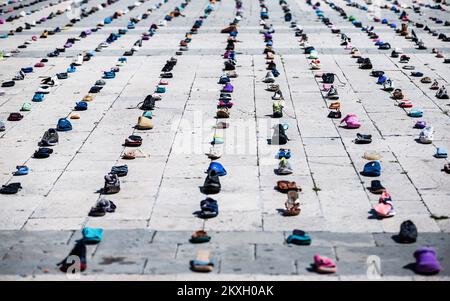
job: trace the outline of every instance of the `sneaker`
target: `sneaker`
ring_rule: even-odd
[[[117,174],[112,174],[110,173],[104,177],[105,181],[104,187],[102,193],[105,194],[114,194],[119,192],[120,190],[120,182],[118,177]]]
[[[274,83],[275,81],[275,80],[274,76],[272,72],[267,72],[267,73],[265,77],[262,81],[265,83]]]
[[[82,54],[78,54],[76,58],[73,60],[72,64],[76,66],[81,66],[83,63],[83,56]]]
[[[278,168],[276,170],[276,174],[281,175],[286,175],[294,173],[288,161],[284,158],[283,158],[281,159],[280,159]]]
[[[44,134],[41,140],[41,145],[44,146],[54,146],[58,143],[59,139],[58,133],[57,133],[56,129],[52,128],[49,128]]]
[[[15,81],[20,80],[24,80],[25,76],[25,74],[21,69],[13,79]]]
[[[219,193],[221,189],[221,185],[220,182],[219,177],[214,169],[210,169],[206,178],[204,182],[203,189],[203,193],[210,194],[212,194]]]
[[[436,94],[436,97],[439,99],[449,99],[448,93],[446,88],[444,87],[446,86],[442,86],[438,91]]]

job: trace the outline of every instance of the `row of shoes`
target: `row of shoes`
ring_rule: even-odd
[[[236,76],[231,77],[227,72],[221,75],[218,81],[218,85],[223,85],[220,91],[219,102],[217,106],[218,110],[216,114],[216,118],[229,118],[229,114],[228,110],[233,106],[232,100],[233,86],[230,79],[238,76],[235,69],[236,65],[236,58],[235,45],[238,33],[237,26],[242,17],[242,2],[239,0],[235,0],[236,6],[235,18],[228,27],[222,30],[221,33],[228,33],[227,44],[223,57],[224,61],[224,66],[223,71],[233,71]],[[223,137],[216,132],[220,129],[224,130],[229,127],[229,123],[218,121],[215,126],[215,131],[209,152],[206,154],[211,161],[206,171],[207,175],[201,189],[202,193],[209,195],[220,193],[221,189],[220,177],[227,175],[227,172],[220,162],[215,161],[222,156],[222,152],[217,145],[224,143]],[[192,271],[203,272],[212,272],[215,262],[210,258],[210,250],[198,250],[196,259],[190,261],[190,267]],[[206,219],[217,217],[219,213],[219,206],[217,200],[208,197],[200,202],[200,210],[193,213],[197,218]],[[205,230],[201,229],[191,234],[190,243],[203,243],[208,242],[212,239]],[[227,69],[227,62],[233,64],[233,70]],[[210,5],[214,5],[215,1],[210,1]]]
[[[260,1],[261,11],[261,16],[266,18],[261,18],[260,24],[264,28],[260,31],[263,35],[266,46],[264,52],[266,55],[266,63],[273,66],[272,74],[267,74],[263,82],[270,83],[266,90],[274,93],[272,96],[272,112],[273,110],[272,118],[279,118],[283,117],[283,112],[285,105],[284,98],[280,88],[279,84],[275,83],[275,78],[280,75],[273,60],[275,59],[275,52],[273,48],[273,43],[272,36],[275,32],[272,25],[267,26],[269,16],[263,12],[269,13],[264,0]],[[281,180],[277,182],[277,190],[287,194],[287,199],[284,204],[285,209],[281,211],[283,216],[295,216],[299,215],[301,211],[299,199],[299,193],[302,189],[297,186],[295,182],[285,180]],[[278,150],[276,157],[279,161],[278,166],[275,170],[276,175],[289,175],[294,172],[288,160],[292,157],[291,150],[283,147]],[[289,140],[286,132],[288,128],[288,124],[284,124],[278,123],[273,129],[273,133],[272,137],[269,141],[270,145],[286,145]],[[292,15],[288,4],[284,1],[280,1],[279,3],[284,13],[284,20],[289,23],[292,19]]]

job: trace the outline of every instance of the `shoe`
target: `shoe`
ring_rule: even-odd
[[[78,271],[82,272],[86,270],[87,266],[86,254],[87,252],[85,243],[81,240],[79,240],[69,254],[69,256],[67,257],[59,263],[58,262],[58,266],[60,266],[60,271],[67,273],[69,269],[69,268],[74,269],[70,271],[73,273]],[[74,257],[79,259],[76,261],[73,260]],[[78,265],[80,266],[75,266]]]
[[[341,120],[340,124],[345,123],[345,127],[351,129],[355,129],[360,127],[361,125],[361,124],[358,119],[357,115],[353,114],[349,114]]]
[[[386,191],[385,186],[384,188],[379,180],[372,180],[371,182],[371,186],[369,187],[369,191],[375,194],[381,194],[381,193]]]
[[[219,178],[216,171],[214,170],[209,170],[203,186],[203,193],[210,194],[215,194],[220,192],[221,188],[221,186]]]
[[[423,144],[430,144],[433,142],[434,128],[431,126],[427,126],[420,132],[419,137],[419,142]]]
[[[393,207],[391,196],[385,191],[383,191],[381,196],[379,200],[379,202],[374,208],[374,210],[377,216],[382,218],[386,218],[395,216],[396,213]]]
[[[114,194],[119,192],[120,190],[120,182],[118,177],[117,174],[109,174],[104,177],[105,181],[104,187],[102,191],[103,194]]]
[[[418,235],[417,227],[415,225],[412,221],[408,220],[401,223],[400,230],[399,234],[395,237],[397,242],[402,243],[412,243],[416,242]]]
[[[27,175],[29,171],[28,167],[26,166],[16,166],[16,170],[17,169],[13,174],[14,176],[18,176]]]
[[[21,183],[16,182],[14,183],[10,183],[6,185],[2,185],[2,188],[0,188],[0,194],[15,194],[20,190],[22,189]]]
[[[112,167],[110,172],[111,174],[115,174],[119,177],[123,177],[127,175],[128,171],[128,166],[126,165],[123,165],[119,166],[114,166]]]
[[[360,173],[364,176],[373,177],[377,177],[381,175],[381,164],[377,161],[372,161],[365,164],[363,171]]]
[[[211,147],[208,153],[205,154],[209,157],[207,158],[209,158],[213,160],[219,159],[222,155],[222,152],[217,148],[213,146],[214,147]]]
[[[102,198],[101,199],[97,201],[96,206],[92,207],[88,215],[93,217],[97,217],[106,215],[106,213],[114,213],[117,207],[112,201]]]
[[[363,134],[357,133],[357,138],[355,139],[355,143],[358,144],[368,144],[372,142],[372,135]]]
[[[262,81],[262,82],[267,83],[273,83],[275,82],[275,78],[272,72],[267,72],[266,76],[265,77]]]
[[[41,140],[41,146],[54,146],[58,143],[59,139],[58,133],[57,133],[56,129],[52,128],[49,128],[44,134]]]
[[[414,254],[416,261],[414,269],[416,273],[426,275],[433,275],[439,273],[442,268],[437,258],[436,252],[433,248],[429,247],[422,247],[415,251]]]
[[[279,175],[286,175],[294,173],[288,161],[284,158],[283,158],[279,160],[279,165],[275,172]]]
[[[37,151],[34,152],[33,157],[37,159],[40,159],[47,158],[53,153],[53,149],[48,148],[44,147],[40,147]]]
[[[436,98],[441,99],[449,99],[448,93],[446,88],[445,86],[441,86],[441,87],[436,94]]]

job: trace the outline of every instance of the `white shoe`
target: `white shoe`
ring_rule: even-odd
[[[208,153],[205,154],[209,157],[208,158],[215,160],[213,159],[218,159],[222,156],[222,152],[217,148],[213,147],[211,147]]]
[[[265,83],[274,83],[275,81],[275,79],[272,73],[273,72],[268,71],[270,72],[267,72],[266,76],[262,81]]]
[[[40,86],[40,87],[37,91],[36,93],[48,94],[49,93],[51,88],[49,87],[51,86],[44,85],[42,86]]]
[[[83,63],[83,56],[82,54],[78,54],[76,58],[74,59],[72,63],[76,66],[81,66]]]
[[[419,141],[424,144],[428,144],[432,143],[433,139],[434,130],[432,126],[427,126],[421,131],[419,137]]]
[[[134,46],[130,49],[133,51],[139,51],[140,49],[141,48],[137,45]]]

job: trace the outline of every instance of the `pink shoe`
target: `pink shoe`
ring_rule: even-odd
[[[315,255],[314,258],[314,267],[316,272],[321,273],[336,273],[337,269],[335,264],[331,259],[324,257],[318,256],[320,255]]]
[[[332,86],[331,84],[323,84],[322,89],[324,92],[328,92]]]
[[[159,83],[159,85],[168,85],[169,84],[168,81],[161,79]]]
[[[347,128],[352,129],[360,128],[361,124],[358,119],[357,115],[353,114],[349,114],[343,119],[342,119],[340,123],[343,124],[341,123],[345,122]]]
[[[349,42],[345,47],[346,50],[351,50],[353,47]]]
[[[222,107],[233,108],[231,107],[235,104],[231,102],[229,102],[220,101],[219,100],[218,107]]]

